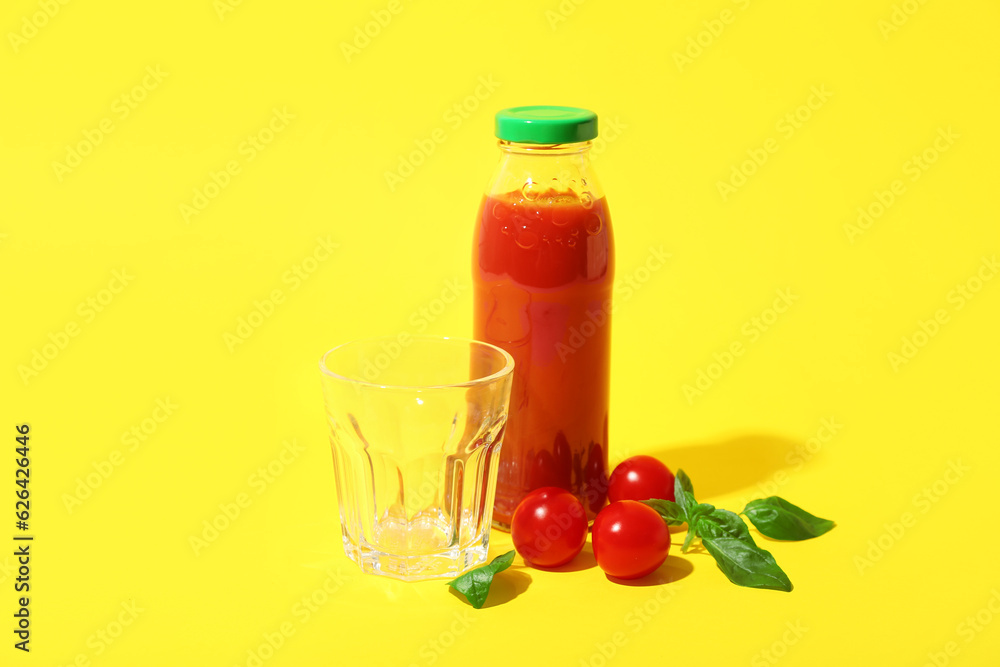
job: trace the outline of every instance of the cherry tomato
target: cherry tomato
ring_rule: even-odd
[[[652,456],[639,455],[624,460],[613,471],[609,479],[608,497],[611,502],[622,500],[634,500],[663,499],[674,501],[674,476],[668,467]]]
[[[641,502],[625,500],[611,503],[598,514],[593,524],[592,537],[594,554],[600,568],[608,575],[623,579],[632,579],[644,576],[656,570],[666,559],[670,545],[670,535],[667,525],[656,511]]]
[[[517,506],[511,520],[511,533],[514,547],[527,563],[535,567],[555,567],[569,562],[582,550],[587,538],[588,524],[583,505],[572,493],[557,487],[543,487],[528,494]]]

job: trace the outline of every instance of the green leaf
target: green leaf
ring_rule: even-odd
[[[700,503],[692,507],[689,513],[688,519],[689,527],[690,528],[697,524],[699,520],[702,516],[710,514],[716,510],[715,506],[707,503]]]
[[[686,552],[688,547],[693,539],[701,536],[698,532],[698,526],[705,517],[716,511],[715,506],[705,503],[700,503],[691,508],[688,518],[688,532],[682,547],[682,552]]]
[[[780,590],[788,592],[792,590],[792,585],[786,574],[779,567],[770,553],[752,544],[733,537],[703,537],[702,541],[704,546],[715,559],[719,567],[733,584],[748,587]]]
[[[675,490],[675,495],[679,495],[682,491],[688,494],[693,498],[694,496],[693,485],[689,477],[682,469],[679,468],[675,476],[675,482],[674,486]]]
[[[720,538],[725,537],[737,539],[752,545],[756,546],[747,526],[743,519],[735,513],[724,509],[716,509],[709,514],[702,516],[695,526],[695,531],[698,537],[705,538]]]
[[[448,582],[449,586],[465,596],[472,606],[477,609],[481,608],[486,601],[494,575],[506,569],[512,564],[516,551],[512,550],[493,559],[489,564],[478,567]]]
[[[701,516],[709,514],[715,510],[714,505],[698,503],[694,495],[692,481],[682,469],[678,469],[675,478],[675,499],[684,516],[684,522],[688,524],[688,531],[681,548],[681,552],[686,552],[696,535],[695,527]]]
[[[664,520],[668,525],[675,526],[684,524],[686,520],[685,514],[681,508],[677,503],[668,500],[658,499],[649,499],[651,500],[640,501],[653,508]]]
[[[680,468],[675,475],[675,490],[684,490],[693,495],[694,495],[692,482],[686,473]]]
[[[690,511],[698,504],[694,496],[692,483],[684,471],[679,469],[675,476],[675,500],[683,512],[685,517],[685,522],[690,523]]]
[[[814,538],[831,530],[835,525],[833,521],[817,517],[777,496],[772,496],[767,498],[749,502],[743,512],[763,535],[774,539],[785,540],[804,540]]]

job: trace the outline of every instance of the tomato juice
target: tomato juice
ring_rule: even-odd
[[[594,198],[588,193],[550,189],[536,194],[523,190],[485,195],[480,208],[473,260],[474,312],[474,338],[505,348],[515,361],[509,413],[501,451],[493,521],[507,529],[518,502],[536,487],[555,486],[569,490],[582,501],[591,520],[604,504],[607,490],[608,413],[610,358],[610,318],[613,281],[613,244],[610,216],[605,197]]]

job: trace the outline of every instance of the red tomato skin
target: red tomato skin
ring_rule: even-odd
[[[674,475],[667,466],[653,456],[637,455],[622,461],[614,470],[609,478],[608,497],[610,502],[622,500],[634,500],[663,499],[675,501],[674,484]]]
[[[596,517],[592,531],[593,551],[599,567],[608,575],[622,579],[634,579],[648,575],[660,567],[668,555],[670,544],[670,535],[667,525],[655,510],[639,501],[623,500],[608,505]]]
[[[511,535],[515,548],[528,564],[534,567],[551,568],[566,564],[579,554],[586,542],[588,530],[588,523],[583,505],[577,497],[564,489],[556,487],[543,487],[530,493],[520,502],[511,518]]]

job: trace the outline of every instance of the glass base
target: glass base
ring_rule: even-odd
[[[351,541],[347,535],[342,536],[345,554],[359,566],[364,573],[386,576],[405,581],[419,581],[435,579],[454,578],[473,568],[486,563],[489,549],[489,530],[485,530],[481,539],[466,545],[435,552],[404,555],[385,552],[364,541],[358,544]]]

